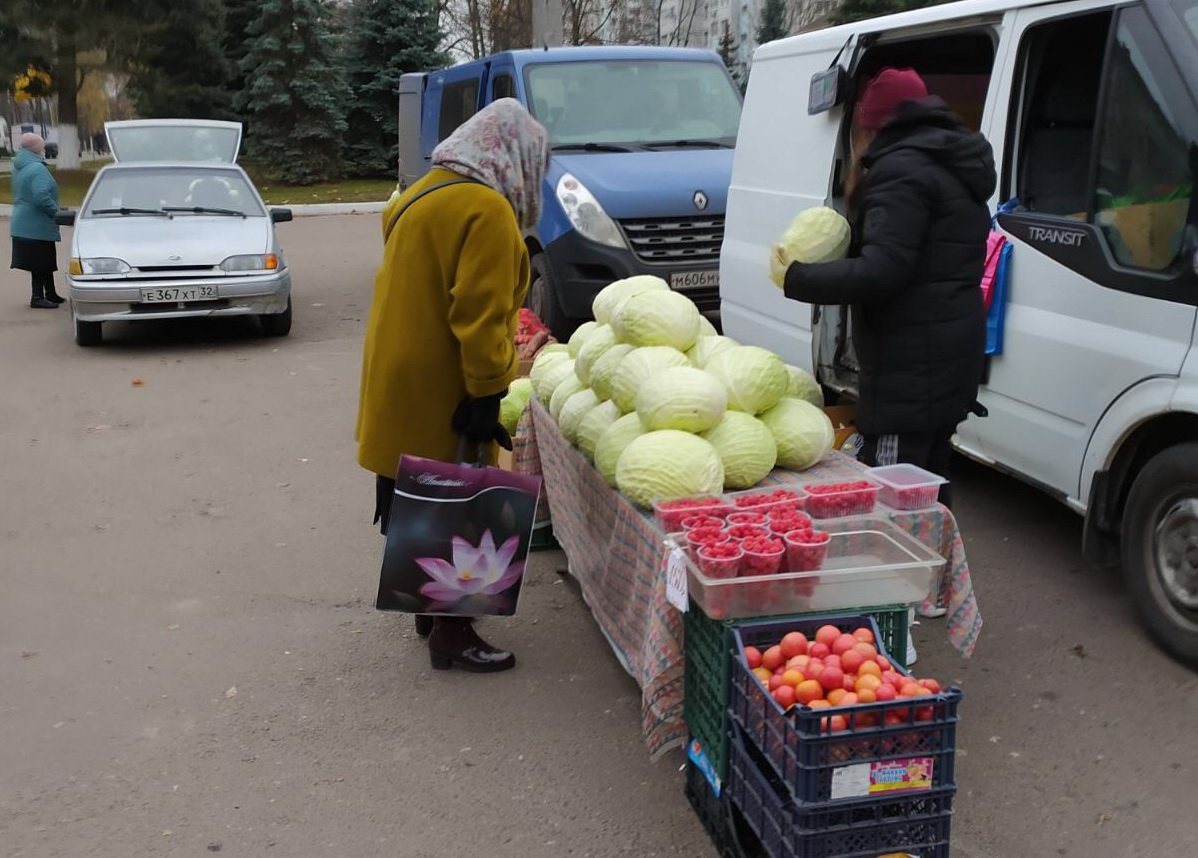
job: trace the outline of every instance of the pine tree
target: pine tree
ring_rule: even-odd
[[[439,48],[443,36],[435,0],[355,0],[349,12],[349,35],[346,62],[348,77],[353,92],[345,154],[347,171],[354,175],[384,174],[395,175],[397,168],[398,129],[397,116],[399,79],[404,73],[436,69],[448,63],[448,58]]]
[[[226,86],[233,69],[226,57],[221,44],[224,33],[224,8],[221,0],[161,0],[155,4],[155,14],[145,24],[146,32],[133,59],[129,88],[134,105],[142,117],[230,118],[232,98]]]
[[[226,84],[230,102],[235,102],[237,95],[245,89],[246,78],[239,65],[246,55],[250,27],[258,18],[263,0],[223,0],[225,11],[225,23],[222,41],[222,50],[230,70]],[[238,118],[244,121],[245,117],[238,112]]]
[[[758,44],[763,44],[783,38],[789,35],[788,14],[785,0],[765,0],[762,9],[756,34]]]
[[[281,181],[298,184],[313,184],[338,175],[341,164],[341,143],[347,124],[343,115],[351,97],[336,57],[336,44],[326,0],[262,0],[258,18],[250,25],[247,52],[239,67],[246,76],[246,85],[236,101],[249,120],[248,151],[251,159],[274,172]]]
[[[724,21],[723,31],[717,49],[722,61],[729,70],[735,75],[737,71],[738,63],[737,49],[735,41],[731,33],[728,23]]]

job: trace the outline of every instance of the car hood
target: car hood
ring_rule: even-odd
[[[685,149],[642,152],[554,154],[549,177],[551,195],[563,173],[570,172],[596,196],[606,212],[615,219],[643,217],[647,212],[655,216],[678,216],[695,215],[702,211],[695,204],[696,194],[701,191],[708,201],[704,211],[721,215],[725,212],[734,154],[732,149]]]
[[[119,216],[77,219],[74,237],[75,256],[82,258],[113,257],[121,259],[133,267],[159,266],[198,267],[216,266],[229,256],[270,252],[272,248],[272,226],[270,218],[178,215],[170,219],[150,216]]]

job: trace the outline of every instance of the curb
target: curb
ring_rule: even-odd
[[[287,205],[281,204],[275,207],[290,208],[294,216],[301,217],[355,214],[375,214],[380,213],[385,209],[386,201],[378,202],[342,203],[308,204]],[[0,219],[11,217],[12,205],[0,204]]]

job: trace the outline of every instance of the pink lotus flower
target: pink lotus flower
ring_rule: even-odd
[[[418,558],[414,561],[433,580],[421,586],[421,594],[440,603],[452,603],[467,597],[479,595],[494,595],[502,592],[514,584],[523,573],[525,562],[511,563],[519,545],[519,537],[514,535],[497,548],[490,530],[486,530],[477,547],[470,545],[464,538],[455,536],[452,541],[452,563],[440,558]]]

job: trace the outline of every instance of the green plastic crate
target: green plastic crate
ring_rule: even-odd
[[[684,617],[684,719],[692,736],[699,742],[721,781],[727,777],[729,757],[727,711],[729,700],[730,663],[732,642],[729,630],[738,624],[766,620],[781,621],[815,615],[831,617],[869,615],[876,621],[885,647],[891,659],[905,667],[908,629],[908,608],[904,606],[879,606],[854,610],[719,621],[710,618],[692,600]]]

